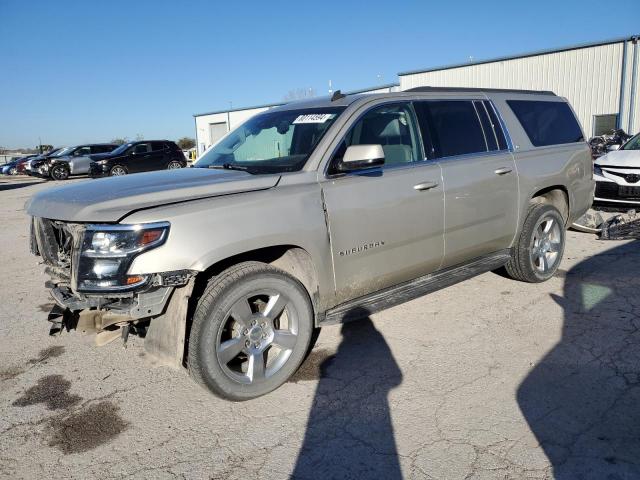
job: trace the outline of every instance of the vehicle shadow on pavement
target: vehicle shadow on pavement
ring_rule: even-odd
[[[394,480],[402,478],[392,424],[388,395],[391,390],[402,383],[402,374],[384,338],[376,329],[366,311],[350,312],[361,320],[343,324],[341,331],[343,338],[336,355],[324,361],[320,367],[321,374],[308,420],[304,441],[291,478],[299,479],[365,478]]]
[[[553,467],[555,479],[640,478],[640,241],[613,248],[580,263],[569,271],[565,283],[563,297],[554,296],[554,300],[564,308],[564,322],[561,340],[528,375],[518,389],[517,398],[521,410]]]
[[[10,190],[17,189],[34,185],[41,183],[43,183],[38,181],[34,182],[29,182],[13,183],[0,181],[0,191]]]

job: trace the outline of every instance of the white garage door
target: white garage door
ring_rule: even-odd
[[[227,133],[227,125],[225,121],[221,123],[213,123],[209,124],[210,144],[211,146],[215,143]]]

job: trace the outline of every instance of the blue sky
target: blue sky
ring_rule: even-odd
[[[318,95],[326,93],[329,78],[342,91],[397,81],[398,71],[493,57],[640,33],[640,1],[620,0],[608,7],[600,1],[409,1],[240,1],[224,2],[191,0],[117,1],[65,1],[0,0],[0,147],[33,146],[41,142],[57,145],[110,140],[115,137],[176,138],[194,135],[192,114],[225,108],[281,101],[288,91],[300,88],[314,88]]]

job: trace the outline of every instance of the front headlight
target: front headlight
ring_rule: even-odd
[[[83,292],[126,291],[134,289],[147,283],[148,277],[144,275],[128,275],[127,272],[133,259],[142,252],[155,248],[165,243],[169,232],[169,222],[135,225],[90,225],[85,231],[77,261],[76,280],[77,290]]]
[[[599,176],[603,176],[603,172],[600,166],[596,164],[594,164],[594,174]]]

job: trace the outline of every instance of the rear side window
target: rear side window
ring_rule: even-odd
[[[575,117],[568,104],[564,102],[532,101],[525,100],[508,100],[507,103],[514,113],[523,127],[532,144],[537,147],[562,144],[579,142],[584,140],[581,129]]]
[[[487,144],[480,120],[472,101],[457,101],[419,101],[414,104],[425,144],[429,145],[426,150],[431,149],[431,156],[427,150],[428,158],[437,158],[484,152],[488,150]]]
[[[140,144],[136,144],[133,148],[132,151],[137,154],[146,153],[149,151],[151,151],[150,144],[144,143]]]
[[[152,149],[152,151],[159,151],[164,150],[165,146],[166,145],[162,142],[153,142],[151,143]]]

